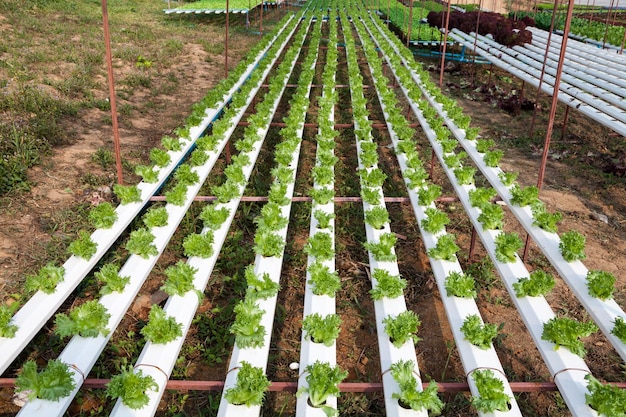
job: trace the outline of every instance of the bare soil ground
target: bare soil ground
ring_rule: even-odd
[[[0,301],[9,304],[19,300],[23,279],[49,261],[65,260],[64,248],[76,233],[75,217],[83,218],[91,203],[111,199],[110,188],[114,180],[114,168],[100,149],[110,149],[111,127],[106,111],[90,108],[79,111],[76,117],[62,123],[72,134],[66,145],[54,148],[29,174],[31,190],[3,197],[0,203]],[[614,299],[626,308],[626,180],[620,169],[626,149],[625,140],[572,111],[564,137],[559,136],[564,109],[560,107],[548,162],[545,186],[540,196],[550,209],[564,213],[559,231],[576,230],[587,236],[587,268],[608,270],[618,277]],[[181,125],[191,106],[222,77],[222,55],[207,50],[206,43],[181,38],[182,50],[168,66],[156,64],[150,70],[151,88],[135,85],[124,89],[120,102],[131,110],[121,117],[122,152],[128,163],[147,163],[147,152],[174,128]],[[446,91],[457,98],[483,136],[493,138],[505,153],[503,167],[520,172],[520,182],[526,185],[536,184],[545,129],[548,99],[541,99],[536,134],[531,136],[528,129],[532,111],[522,109],[511,114],[500,108],[500,104],[520,94],[520,82],[497,70],[489,78],[489,66],[462,66],[446,74]],[[256,203],[244,205],[228,240],[172,378],[176,379],[223,380],[233,341],[227,330],[232,316],[232,300],[241,296],[240,270],[250,260],[254,218],[262,207]],[[343,322],[337,350],[338,364],[349,371],[348,381],[379,382],[381,378],[372,303],[367,293],[370,287],[360,204],[337,205],[337,266],[343,283],[336,305]],[[411,282],[405,293],[408,308],[417,312],[422,322],[416,347],[422,373],[438,381],[463,381],[465,377],[410,205],[391,204],[392,229],[400,236],[397,247],[401,275]],[[459,203],[441,204],[453,219],[451,229],[459,238],[462,265],[475,276],[480,289],[477,301],[485,321],[504,324],[503,334],[495,345],[510,381],[546,381],[551,378],[501,282],[493,273],[480,244],[472,259],[468,259],[471,229]],[[275,381],[295,381],[298,373],[287,366],[299,358],[305,259],[302,250],[308,234],[309,204],[299,202],[293,209],[283,279],[272,342],[268,376]],[[125,361],[132,363],[141,349],[141,341],[131,335],[144,326],[150,305],[162,301],[158,290],[163,278],[161,273],[152,274],[91,376],[106,378]],[[586,360],[595,376],[608,381],[626,381],[624,365],[605,338],[597,334],[585,340],[589,353]],[[158,415],[210,415],[219,401],[219,393],[167,391]],[[357,195],[353,136],[346,130],[338,147],[338,195]],[[569,414],[558,393],[523,393],[518,398],[525,415],[564,416]],[[382,394],[344,394],[340,399],[341,415],[383,415]],[[53,324],[49,323],[29,349],[3,377],[13,377],[27,357],[49,358],[58,355],[60,342],[50,337]],[[589,319],[565,284],[557,278],[557,287],[548,299],[555,312],[579,319]],[[83,393],[70,410],[70,415],[97,415],[112,406],[99,389]],[[314,131],[306,132],[295,194],[305,195],[309,186],[308,175],[315,153]],[[390,179],[385,195],[402,195],[395,157],[386,147],[381,147],[380,163]],[[266,415],[288,414],[295,405],[292,393],[270,393],[264,408]],[[447,416],[474,416],[466,395],[445,395]],[[231,42],[233,66],[256,38],[252,34],[237,30]],[[191,23],[211,45],[223,41],[221,26],[197,19]],[[143,75],[134,64],[134,60],[116,62],[116,76],[119,81]],[[12,390],[0,389],[0,415],[12,415],[19,409],[11,402]],[[277,129],[270,131],[269,147],[261,153],[259,173],[272,164],[272,147],[277,139]],[[102,70],[94,80],[93,95],[103,101],[106,97],[106,78]],[[547,267],[547,262],[533,244],[527,263],[531,269]],[[263,195],[269,186],[263,175],[257,175],[248,194]],[[0,15],[2,33],[14,32],[18,23]],[[157,270],[177,261],[177,253],[164,253]],[[78,290],[77,297],[93,297],[93,285]],[[180,239],[195,222],[189,219],[173,239]],[[38,78],[54,70],[40,69],[32,83],[47,88]],[[440,170],[435,170],[434,180],[445,188],[446,181]],[[383,145],[390,143],[384,131],[376,134]],[[372,118],[383,119],[378,109],[372,107]],[[525,97],[533,101],[535,92],[525,88]],[[340,72],[337,80],[345,85],[347,75]],[[506,224],[517,230],[510,214]],[[420,155],[431,155],[425,143]],[[202,207],[193,205],[192,219]],[[46,42],[34,34],[34,44]],[[126,172],[128,183],[137,178]],[[313,110],[307,121],[315,122]]]

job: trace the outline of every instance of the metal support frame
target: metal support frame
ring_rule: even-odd
[[[439,82],[439,87],[442,88],[443,86],[443,78],[445,62],[445,58],[447,43],[450,16],[451,8],[451,0],[448,0],[448,5],[445,25],[445,29],[443,43],[443,48],[441,60],[441,64]]]

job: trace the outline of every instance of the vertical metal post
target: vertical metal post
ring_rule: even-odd
[[[476,56],[477,44],[477,39],[481,14],[482,4],[483,0],[479,0],[479,7],[477,15],[476,27],[475,28],[475,37],[473,46],[472,65],[473,65],[472,70],[473,68],[472,74],[471,83],[473,86],[475,81],[476,67],[475,60]]]
[[[389,29],[390,25],[390,19],[391,21],[390,12],[390,0],[388,0],[388,4],[387,17],[387,26]]]
[[[470,245],[468,257],[468,262],[472,264],[472,260],[475,248],[476,239],[477,235],[476,230],[473,226],[472,231]]]
[[[107,66],[110,102],[114,143],[114,150],[116,163],[117,179],[118,184],[123,184],[123,175],[121,157],[121,150],[117,115],[116,98],[114,83],[112,60],[111,45],[108,17],[107,0],[102,0],[103,29],[104,33],[105,51]]]
[[[263,14],[264,4],[264,0],[261,0],[260,18],[259,27],[260,37],[262,37],[263,33],[263,25],[262,27],[263,21]]]
[[[555,0],[552,16],[550,28],[547,39],[546,50],[544,57],[544,60],[542,65],[542,69],[537,89],[537,95],[536,93],[535,103],[532,120],[531,121],[529,137],[533,135],[536,118],[538,110],[538,104],[541,93],[541,90],[545,74],[545,68],[546,68],[551,39],[554,28],[555,23],[555,19],[558,5],[558,0]]]
[[[228,57],[229,35],[229,16],[230,12],[229,7],[229,0],[226,0],[226,17],[225,38],[225,49],[224,53],[225,61],[224,67],[225,73],[225,78],[228,78],[228,72],[229,74],[228,65]]]
[[[557,70],[555,77],[552,101],[545,141],[542,156],[542,160],[539,173],[537,186],[540,190],[542,189],[550,143],[558,101],[559,90],[566,50],[568,37],[573,13],[574,4],[574,0],[569,0],[560,52]]]
[[[615,25],[616,20],[619,8],[619,0],[616,0],[615,9],[613,16],[612,25]]]
[[[443,43],[443,49],[442,53],[440,73],[439,82],[439,87],[442,88],[443,84],[443,78],[445,62],[445,58],[447,43],[450,16],[451,8],[451,1],[453,0],[448,0],[448,4],[446,20],[444,36]]]
[[[610,7],[609,5],[609,10],[607,13],[607,17],[605,23],[605,31],[603,39],[602,48],[604,49],[606,43],[606,39],[608,34],[609,20],[614,3],[614,0],[611,0]]]
[[[592,20],[592,19],[595,9],[595,0],[593,0],[592,9],[591,7],[589,18],[589,24]]]
[[[621,46],[619,53],[623,55],[624,45],[626,42],[626,28],[624,34],[624,35]]]
[[[409,47],[410,43],[412,27],[413,17],[413,0],[410,0],[409,13],[409,18],[407,36],[407,47]]]

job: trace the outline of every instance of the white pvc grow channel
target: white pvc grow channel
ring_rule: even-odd
[[[521,416],[521,412],[515,400],[508,381],[493,345],[488,350],[481,349],[471,344],[460,329],[466,317],[470,315],[481,316],[478,307],[473,299],[448,296],[444,285],[445,279],[451,272],[463,272],[457,259],[450,261],[429,258],[430,263],[433,271],[456,344],[472,392],[475,396],[479,394],[472,377],[474,371],[481,369],[492,369],[498,371],[493,374],[504,383],[505,392],[510,398],[511,409],[507,412],[496,412],[495,415],[516,415]],[[408,192],[425,247],[429,249],[436,247],[439,236],[445,235],[445,231],[435,235],[424,230],[420,223],[427,217],[425,213],[426,208],[418,203],[417,190],[413,190],[407,187]],[[420,111],[414,103],[410,102],[412,109],[418,118],[420,124],[431,143],[436,142],[436,135],[422,116]],[[388,113],[382,100],[379,101],[385,116],[394,148],[397,149],[398,137],[389,121]],[[405,154],[396,151],[397,158],[403,174],[407,168]],[[402,86],[404,94],[408,96],[406,88]],[[374,34],[366,27],[370,36]],[[399,83],[399,76],[395,78]],[[430,207],[435,207],[433,202]]]
[[[560,391],[573,414],[579,416],[597,415],[585,404],[586,382],[583,377],[590,372],[583,360],[576,355],[565,349],[554,350],[554,345],[541,339],[543,323],[555,316],[543,297],[516,297],[512,285],[520,277],[528,277],[528,272],[518,256],[515,263],[503,263],[498,261],[495,256],[495,245],[494,240],[499,231],[483,231],[482,226],[478,220],[479,210],[470,205],[468,192],[473,186],[460,185],[456,182],[454,174],[446,165],[443,156],[443,151],[437,142],[434,133],[429,128],[419,109],[408,96],[408,92],[403,85],[403,90],[413,110],[428,136],[431,145],[435,151],[441,164],[461,201],[486,249],[503,280],[513,300],[558,386]],[[399,83],[400,78],[396,76]]]
[[[0,358],[0,374],[5,371],[12,362],[82,280],[86,276],[142,209],[152,196],[159,190],[178,164],[193,147],[195,142],[218,116],[226,104],[251,74],[272,44],[273,40],[258,55],[215,108],[205,110],[205,117],[200,124],[190,129],[190,141],[184,141],[181,151],[169,151],[170,162],[167,166],[160,169],[157,183],[148,183],[142,182],[138,184],[141,194],[141,202],[120,205],[116,208],[117,220],[110,229],[98,229],[91,235],[91,239],[97,244],[97,250],[90,260],[85,260],[76,256],[71,256],[64,264],[65,274],[64,279],[57,287],[54,293],[48,295],[38,290],[13,317],[12,323],[19,328],[13,338],[0,337],[0,351],[4,353]],[[282,33],[284,26],[277,33],[274,39]]]

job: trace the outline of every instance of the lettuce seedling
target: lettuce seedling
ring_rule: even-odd
[[[446,213],[436,208],[429,207],[424,211],[427,217],[421,221],[421,225],[424,230],[430,233],[435,234],[443,231],[450,220]]]
[[[501,159],[504,155],[504,152],[501,150],[494,150],[492,151],[487,151],[483,157],[484,163],[485,161],[486,166],[491,167],[496,167],[498,166]]]
[[[291,199],[287,195],[287,184],[284,184],[275,182],[270,186],[270,190],[268,194],[268,201],[273,202],[281,206],[285,206],[291,202]]]
[[[418,190],[418,204],[422,206],[427,206],[434,202],[441,194],[441,187],[434,184],[432,184]]]
[[[242,185],[246,185],[246,177],[243,170],[243,166],[236,164],[231,164],[224,169],[224,173],[227,179],[228,180],[236,184]]]
[[[369,292],[373,300],[379,300],[383,298],[393,298],[400,297],[403,293],[403,291],[407,284],[406,280],[397,275],[392,275],[386,270],[378,268],[372,272],[372,278],[376,280],[376,285]]]
[[[64,267],[56,267],[53,263],[49,263],[40,269],[37,275],[28,276],[25,283],[25,290],[30,291],[37,291],[39,290],[47,294],[51,294],[55,292],[57,284],[64,280],[65,271]]]
[[[392,394],[392,398],[397,399],[401,406],[406,406],[416,411],[426,410],[431,412],[431,415],[439,415],[444,407],[444,403],[437,397],[438,385],[433,382],[429,383],[428,387],[422,391],[418,391],[418,384],[414,374],[415,362],[411,360],[402,360],[392,363],[390,370],[392,376],[398,384],[401,392]]]
[[[118,216],[115,210],[112,205],[108,202],[101,202],[98,206],[92,207],[89,213],[89,219],[92,225],[97,228],[107,229],[111,228],[116,221]]]
[[[144,228],[141,228],[132,232],[129,239],[126,244],[126,249],[131,253],[139,256],[145,259],[149,258],[151,256],[157,256],[159,252],[154,244],[155,236],[148,230]]]
[[[439,139],[438,135],[439,143],[441,146],[444,153],[447,154],[451,153],[454,151],[458,144],[457,140],[452,138],[452,139],[448,138],[449,134],[449,132],[446,127],[445,130],[445,138]]]
[[[582,260],[586,258],[585,249],[586,238],[578,232],[572,230],[564,233],[561,235],[561,239],[559,245],[563,258],[568,262],[572,262],[576,260]]]
[[[71,242],[68,248],[68,252],[73,255],[79,257],[83,259],[88,260],[96,253],[97,249],[97,245],[91,238],[90,234],[83,230],[79,232],[79,236],[75,241]]]
[[[260,230],[264,230],[277,231],[282,229],[287,226],[288,222],[288,218],[282,216],[282,211],[280,207],[277,203],[273,202],[269,202],[265,204],[261,210],[261,215],[254,220]]]
[[[120,184],[115,184],[113,187],[113,191],[119,199],[121,205],[129,204],[135,202],[141,202],[141,192],[136,185],[129,186],[125,186]]]
[[[265,257],[279,257],[283,255],[285,245],[285,241],[283,237],[266,229],[258,229],[254,238],[254,249],[255,253]]]
[[[207,160],[208,160],[210,156],[208,153],[201,149],[197,148],[191,154],[188,162],[191,166],[195,167],[199,167],[205,164]]]
[[[158,305],[152,305],[149,315],[149,322],[140,331],[145,338],[152,343],[157,344],[166,344],[182,336],[182,324],[177,322],[175,318],[170,316],[168,317],[163,309]]]
[[[150,228],[159,227],[165,227],[168,223],[168,219],[169,215],[165,207],[153,207],[147,211],[143,217],[143,221],[146,227]]]
[[[164,272],[167,278],[163,285],[159,288],[170,296],[176,295],[182,296],[189,291],[194,290],[193,282],[195,273],[197,273],[198,269],[182,261],[178,261],[175,265],[169,266]],[[201,298],[203,294],[197,291],[199,298]]]
[[[334,198],[335,194],[334,189],[326,187],[320,188],[313,188],[309,191],[309,195],[311,196],[315,203],[323,205],[328,203]]]
[[[501,182],[507,187],[513,185],[519,174],[520,173],[514,172],[503,172],[505,171],[498,173],[498,176]]]
[[[558,212],[552,213],[548,212],[543,204],[538,204],[531,208],[533,215],[533,225],[539,227],[543,230],[548,232],[555,233],[558,231],[557,224],[562,218],[562,214]]]
[[[453,234],[445,234],[438,238],[436,246],[431,248],[427,252],[428,256],[434,259],[444,260],[452,262],[456,259],[456,252],[461,249],[456,245],[456,236]]]
[[[135,170],[135,174],[140,176],[143,178],[143,182],[148,183],[155,183],[158,181],[158,177],[159,171],[157,170],[155,171],[152,166],[136,165]]]
[[[363,201],[371,205],[379,205],[381,200],[381,193],[379,188],[362,187],[361,192],[361,196]]]
[[[181,164],[176,170],[174,174],[174,178],[178,181],[178,184],[183,184],[186,186],[190,186],[195,184],[199,182],[199,176],[196,172],[192,170],[192,167],[188,164]]]
[[[459,185],[470,185],[474,184],[474,176],[476,172],[476,169],[472,167],[467,166],[465,167],[454,168],[453,172]]]
[[[261,275],[255,273],[253,263],[246,268],[244,273],[247,284],[247,288],[246,297],[256,300],[259,299],[266,299],[275,296],[278,292],[280,288],[280,284],[276,282],[272,281],[268,273],[264,273]]]
[[[302,323],[302,327],[307,339],[315,343],[320,343],[330,347],[337,338],[340,332],[341,318],[336,314],[329,314],[323,317],[319,313],[314,313],[306,316]]]
[[[581,337],[587,337],[598,330],[594,323],[590,322],[579,322],[575,320],[567,318],[558,318],[554,317],[544,323],[542,335],[542,339],[549,341],[555,344],[555,350],[562,346],[566,347],[573,353],[581,357],[585,357],[586,351],[584,344],[578,339]]]
[[[498,325],[487,323],[483,323],[479,316],[476,314],[471,314],[466,317],[460,329],[463,333],[466,340],[478,347],[485,350],[490,348],[492,341],[498,334],[500,329]]]
[[[236,381],[234,386],[226,390],[224,397],[230,404],[237,405],[244,405],[248,407],[258,405],[262,405],[265,393],[267,389],[271,384],[267,378],[262,368],[253,366],[248,362],[242,361],[238,371]]]
[[[158,148],[153,148],[150,152],[150,159],[156,166],[161,167],[165,167],[171,162],[171,158],[168,152],[162,149]]]
[[[316,295],[326,295],[330,297],[334,297],[336,292],[341,288],[341,284],[340,279],[336,271],[330,271],[330,268],[317,261],[310,264],[307,270],[309,272],[310,278],[308,282],[312,287],[312,292]]]
[[[463,161],[467,156],[466,152],[461,152],[457,154],[452,153],[443,156],[443,158],[445,163],[448,168],[457,168],[461,166]]]
[[[529,278],[521,278],[515,283],[512,284],[517,297],[524,297],[528,296],[533,297],[544,296],[552,290],[555,285],[555,281],[552,275],[542,270],[537,270],[530,273]]]
[[[504,392],[504,384],[499,378],[495,377],[494,372],[488,369],[477,370],[472,373],[472,377],[476,385],[479,395],[478,397],[472,396],[471,401],[472,405],[479,411],[486,413],[492,413],[495,411],[500,411],[505,412],[509,410],[511,397]]]
[[[486,153],[491,147],[495,146],[495,141],[492,139],[480,139],[476,141],[476,150],[481,153]]]
[[[593,297],[603,300],[612,299],[615,287],[616,277],[609,272],[598,270],[590,270],[586,276],[588,292]]]
[[[619,316],[615,318],[614,323],[613,321],[614,326],[611,332],[614,335],[624,343],[626,343],[626,322],[623,317]]]
[[[524,188],[520,188],[517,184],[510,188],[511,196],[510,203],[521,207],[530,205],[531,206],[535,204],[538,200],[539,189],[535,186],[529,186]]]
[[[414,189],[423,186],[425,182],[429,175],[427,171],[420,166],[415,168],[410,168],[404,171],[404,177],[408,182],[409,188]],[[407,163],[408,166],[408,160]]]
[[[214,253],[214,235],[212,230],[208,230],[206,233],[200,234],[193,233],[186,236],[183,241],[183,247],[185,256],[190,257],[194,256],[205,259],[211,257]]]
[[[397,239],[394,233],[384,233],[379,236],[379,242],[365,242],[363,245],[371,254],[373,258],[377,261],[382,262],[386,261],[391,262],[395,261],[397,259],[396,255],[394,251],[394,247]]]
[[[56,329],[55,333],[61,337],[79,335],[83,337],[96,337],[100,335],[106,336],[110,332],[107,328],[108,322],[111,316],[105,307],[96,300],[91,300],[79,306],[74,308],[69,312],[69,316],[62,313],[57,314],[55,318]]]
[[[448,296],[453,296],[463,298],[473,298],[476,296],[475,283],[474,278],[470,275],[455,271],[453,271],[445,278],[444,285]]]
[[[126,368],[122,368],[121,373],[112,377],[110,382],[106,384],[106,395],[114,399],[120,398],[123,404],[132,409],[140,409],[146,406],[149,402],[149,397],[145,392],[150,391],[157,392],[159,388],[153,377],[149,375],[143,375],[143,371],[140,369],[136,371],[130,365]]]
[[[515,262],[516,258],[517,251],[523,246],[523,242],[519,237],[517,233],[511,232],[502,232],[495,237],[495,243],[496,247],[495,254],[496,258],[499,262],[506,263]]]
[[[230,333],[235,334],[235,343],[240,348],[254,347],[254,348],[263,346],[266,331],[261,322],[264,312],[256,304],[254,300],[247,298],[238,303],[233,309],[236,315],[235,320],[231,326]]]
[[[407,342],[412,340],[413,344],[417,343],[420,339],[417,335],[418,328],[421,323],[417,314],[414,311],[408,310],[400,313],[396,316],[388,316],[384,318],[382,322],[385,326],[385,331],[389,336],[391,343],[397,348],[399,348]]]
[[[186,200],[187,188],[189,187],[183,183],[177,183],[174,187],[165,193],[166,202],[175,206],[183,206]]]
[[[95,277],[104,285],[100,290],[100,294],[103,295],[109,294],[113,292],[122,292],[127,284],[131,281],[129,276],[119,276],[119,266],[112,263],[102,265],[100,271],[94,273]]]
[[[161,141],[162,147],[170,151],[179,151],[182,149],[182,145],[178,138],[174,138],[169,136],[164,136]]]
[[[378,168],[368,170],[364,169],[358,170],[361,177],[361,181],[364,186],[369,187],[377,188],[382,186],[384,182],[387,177],[383,172],[383,171]]]
[[[328,185],[329,186],[334,183],[334,170],[332,166],[318,165],[312,168],[312,176],[316,184],[320,186],[324,186]],[[293,170],[290,170],[290,176]]]
[[[318,232],[309,237],[304,247],[304,252],[320,261],[330,260],[334,258],[335,252],[333,245],[332,235],[328,233]]]
[[[622,389],[615,385],[611,384],[602,384],[590,374],[586,374],[585,378],[588,382],[587,386],[588,394],[585,394],[586,403],[601,416],[614,417],[626,417],[626,390]]]
[[[52,401],[56,401],[71,394],[75,387],[75,383],[72,377],[72,373],[69,369],[69,365],[57,359],[47,361],[47,366],[41,372],[37,373],[37,365],[35,361],[29,360],[23,365],[22,370],[15,382],[16,392],[27,392],[28,400],[33,400],[37,398]]]
[[[0,338],[13,338],[18,329],[17,325],[11,324],[13,313],[14,312],[12,307],[2,304],[4,305],[0,305]],[[19,303],[15,303],[16,305]]]
[[[295,395],[300,396],[305,393],[308,394],[310,403],[314,407],[322,409],[328,417],[333,417],[338,414],[337,410],[327,405],[326,402],[329,396],[339,397],[340,393],[337,385],[347,377],[348,371],[343,371],[337,367],[332,367],[329,363],[317,361],[305,368],[307,386],[301,387]]]
[[[335,214],[333,213],[329,213],[325,212],[322,210],[316,209],[313,214],[315,219],[317,220],[317,228],[320,229],[331,229],[331,223],[330,225],[331,220],[335,218]]]
[[[227,180],[221,185],[212,187],[212,191],[215,195],[220,203],[224,204],[229,202],[234,199],[240,197],[241,193],[240,185],[232,181]]]
[[[482,225],[484,230],[502,230],[504,223],[504,211],[500,205],[496,204],[484,204],[481,208],[481,213],[477,219]]]
[[[470,203],[473,207],[480,208],[491,203],[491,200],[498,194],[494,188],[484,188],[480,187],[469,191],[469,199]]]
[[[379,230],[382,229],[385,224],[389,222],[389,214],[385,207],[377,206],[365,212],[365,219],[366,223],[370,225],[375,229]]]
[[[206,205],[200,214],[199,218],[203,221],[204,227],[214,230],[218,230],[226,220],[230,214],[230,210],[226,207],[222,207],[218,209],[216,204]]]

